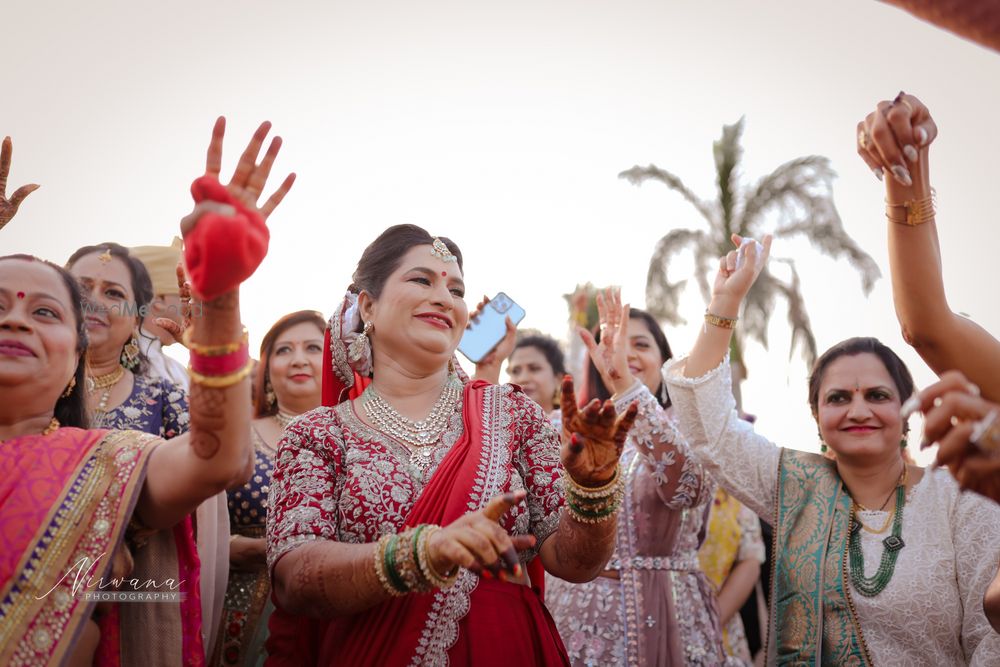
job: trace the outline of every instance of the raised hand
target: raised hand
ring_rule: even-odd
[[[41,186],[35,184],[24,185],[13,192],[8,199],[6,195],[6,188],[12,157],[12,139],[8,136],[3,139],[0,149],[0,230],[14,217],[22,201],[32,192],[36,190]]]
[[[937,127],[926,106],[916,97],[900,92],[894,100],[879,102],[876,109],[857,124],[856,143],[858,153],[880,181],[888,174],[893,181],[905,189],[920,183],[926,176],[926,164],[927,149],[937,136]]]
[[[627,336],[630,308],[629,304],[621,305],[620,289],[608,288],[602,293],[598,293],[596,299],[600,325],[601,341],[597,342],[591,332],[583,328],[579,328],[579,334],[588,352],[606,387],[617,394],[628,390],[634,381],[628,367],[628,353]]]
[[[186,347],[183,335],[191,326],[192,306],[192,297],[191,286],[187,278],[182,261],[176,265],[176,277],[179,290],[179,298],[181,305],[182,322],[179,324],[168,318],[155,318],[154,323],[169,332],[175,340]]]
[[[914,395],[904,407],[904,417],[917,408],[924,412],[924,434],[922,448],[938,442],[937,463],[948,467],[962,488],[973,490],[1000,503],[1000,406],[982,398],[977,388],[958,371],[950,371],[942,374],[940,381]]]
[[[770,252],[772,236],[766,235],[762,243],[733,234],[731,240],[736,248],[720,259],[720,267],[713,284],[712,295],[713,302],[720,300],[729,302],[738,307],[766,265]],[[716,312],[712,313],[724,317],[736,316],[723,312]]]
[[[527,495],[523,489],[493,498],[484,509],[468,513],[430,536],[428,543],[428,554],[436,572],[451,572],[457,565],[480,575],[485,570],[504,580],[507,575],[520,576],[521,568],[517,552],[530,548],[536,543],[533,535],[520,535],[512,537],[499,524],[500,519],[515,505],[521,502]]]
[[[271,122],[265,121],[257,129],[240,158],[232,177],[226,187],[230,194],[247,207],[258,212],[265,220],[281,202],[294,182],[296,175],[292,173],[288,174],[276,191],[266,200],[263,206],[258,207],[257,203],[266,185],[271,169],[283,142],[280,136],[274,136],[260,164],[256,162],[264,141],[271,128]],[[207,153],[205,174],[219,179],[222,160],[222,152],[226,121],[224,117],[219,117],[216,121]]]
[[[561,404],[563,425],[561,459],[565,470],[577,484],[586,487],[600,487],[609,482],[614,475],[625,441],[638,413],[638,404],[633,401],[622,415],[616,414],[613,402],[609,400],[602,405],[596,398],[581,410],[577,407],[571,375],[563,378],[561,390]]]

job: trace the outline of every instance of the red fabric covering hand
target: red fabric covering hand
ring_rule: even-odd
[[[201,216],[193,230],[185,236],[185,262],[193,291],[203,300],[211,300],[231,291],[252,275],[267,254],[269,233],[262,216],[256,211],[249,209],[229,193],[216,177],[205,175],[192,182],[191,191],[196,204],[207,200],[232,206],[236,211],[234,215],[227,216],[214,212],[208,212]]]

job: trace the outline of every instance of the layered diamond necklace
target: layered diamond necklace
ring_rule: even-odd
[[[412,420],[402,415],[377,392],[371,383],[360,397],[362,405],[370,421],[378,430],[404,444],[410,450],[410,463],[424,474],[432,463],[432,454],[448,425],[462,394],[462,384],[456,377],[449,375],[441,393],[427,417],[420,420]]]

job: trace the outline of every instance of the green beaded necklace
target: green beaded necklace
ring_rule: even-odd
[[[864,573],[864,557],[861,545],[861,522],[855,517],[857,504],[852,502],[848,543],[851,581],[857,591],[867,597],[873,597],[881,593],[891,580],[899,552],[905,545],[901,535],[903,510],[905,502],[905,474],[896,491],[896,503],[891,534],[883,540],[883,551],[879,567],[873,577],[866,577]]]

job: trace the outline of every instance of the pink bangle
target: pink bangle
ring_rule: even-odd
[[[242,369],[249,360],[249,349],[248,344],[244,343],[235,351],[227,354],[211,356],[202,355],[194,351],[190,352],[190,369],[201,376],[223,376],[232,374]]]

